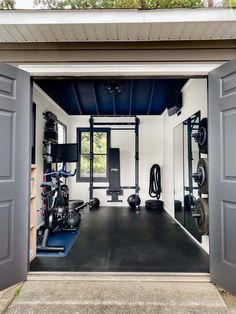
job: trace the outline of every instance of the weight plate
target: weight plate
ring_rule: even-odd
[[[208,152],[208,135],[207,122],[207,118],[203,118],[200,122],[199,124],[198,135],[198,144],[200,153],[207,154]]]
[[[145,206],[146,210],[152,210],[156,211],[154,210],[158,211],[158,210],[162,211],[163,209],[163,201],[159,200],[148,200],[145,202]]]
[[[193,174],[194,181],[198,184],[199,192],[202,194],[208,194],[208,159],[206,158],[201,158],[198,163],[197,168],[197,172]]]
[[[208,235],[209,233],[209,214],[208,199],[206,198],[200,198],[198,199],[197,200],[194,209],[193,216],[195,219],[196,225],[198,230],[201,235]]]

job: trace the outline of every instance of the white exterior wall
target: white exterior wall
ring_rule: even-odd
[[[180,116],[175,115],[169,118],[167,111],[164,112],[163,117],[163,181],[163,198],[165,205],[165,210],[169,212],[174,218],[174,156],[173,151],[174,145],[173,136],[174,132],[174,128],[195,113],[200,110],[201,112],[201,118],[207,117],[207,79],[190,79],[186,84],[182,90],[183,100],[183,107]]]
[[[152,164],[159,163],[162,167],[162,120],[161,116],[149,116],[144,117],[140,116],[140,173],[139,171],[140,179],[140,195],[142,202],[142,206],[146,202],[144,201],[150,198],[148,193],[149,185],[149,174]],[[121,185],[134,185],[134,164],[135,160],[134,141],[135,140],[134,131],[111,131],[111,147],[120,148]],[[88,200],[89,194],[89,182],[76,182],[76,178],[72,178],[70,181],[70,194],[72,199],[80,198],[78,199]],[[89,116],[73,116],[70,120],[70,126],[68,130],[69,137],[68,138],[68,142],[76,142],[76,129],[79,127],[89,127]],[[94,190],[94,195],[100,199],[101,205],[118,206],[127,206],[127,197],[135,191],[132,190],[124,190],[124,195],[119,197],[124,201],[121,203],[107,203],[107,199],[111,199],[106,194],[106,189],[102,190]],[[97,185],[108,185],[108,183],[94,183]],[[71,164],[71,168],[75,167],[75,164]]]
[[[36,137],[35,162],[37,166],[37,179],[36,183],[37,189],[37,207],[36,205],[37,210],[40,209],[42,203],[40,198],[41,192],[40,184],[43,179],[43,160],[42,156],[43,150],[43,144],[44,130],[45,120],[43,117],[43,112],[48,111],[52,111],[57,117],[60,122],[67,126],[69,125],[69,115],[64,111],[48,96],[34,83],[33,90],[33,101],[36,105]],[[38,216],[38,222],[42,221]]]

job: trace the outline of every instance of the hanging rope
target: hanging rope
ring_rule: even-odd
[[[162,190],[161,189],[161,177],[160,166],[157,164],[155,164],[151,167],[150,172],[150,176],[149,189],[149,193],[150,197],[159,199],[161,195]]]

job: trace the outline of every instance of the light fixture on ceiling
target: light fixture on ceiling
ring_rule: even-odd
[[[107,92],[111,94],[116,93],[121,93],[124,85],[122,82],[114,80],[110,81],[109,81],[105,83],[105,88],[107,91]]]

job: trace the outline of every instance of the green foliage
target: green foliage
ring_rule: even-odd
[[[90,9],[95,7],[96,5],[96,0],[35,0],[34,2],[35,6],[38,6],[42,8],[55,9]]]
[[[94,170],[94,176],[106,176],[107,152],[107,134],[104,132],[94,132],[94,162],[93,166]],[[89,176],[90,166],[90,155],[89,157],[90,149],[90,132],[82,132],[81,135],[81,167],[80,171],[82,177],[87,177]]]
[[[0,0],[0,9],[14,9],[15,3],[15,1],[13,0]]]
[[[204,0],[35,0],[35,5],[43,8],[56,9],[106,9],[124,8],[129,9],[135,8],[140,9],[147,9],[170,8],[186,8],[190,7],[195,8],[204,6]]]
[[[195,8],[202,7],[204,6],[204,2],[201,0],[140,0],[139,3],[139,8],[144,9],[161,9],[180,8]]]
[[[13,300],[18,297],[21,291],[21,287],[18,287],[15,292],[14,295]]]
[[[223,2],[223,6],[226,7],[236,7],[236,0],[224,0]]]
[[[147,0],[147,7],[150,8],[168,9],[173,8],[198,8],[203,7],[204,4],[202,0],[162,0],[156,1],[158,0]]]

